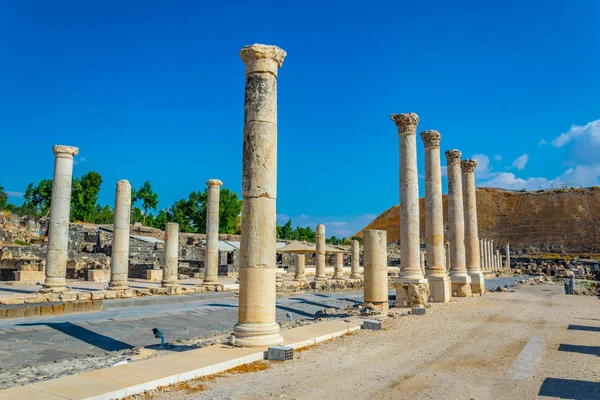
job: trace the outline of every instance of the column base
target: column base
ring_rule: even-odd
[[[294,281],[301,282],[306,282],[307,280],[305,276],[299,276],[301,277],[296,277],[295,276]]]
[[[485,287],[485,281],[484,276],[482,272],[475,274],[469,274],[469,275],[471,279],[471,290],[473,294],[477,294],[484,293],[486,292]]]
[[[66,286],[54,286],[48,287],[44,285],[42,288],[40,288],[38,292],[41,293],[61,293],[69,290],[68,289]]]
[[[281,344],[284,339],[279,333],[280,329],[279,324],[275,322],[270,323],[257,324],[253,323],[237,323],[234,327],[234,334],[236,338],[236,345],[247,347],[262,347]]]
[[[161,287],[167,287],[165,288],[172,287],[178,287],[181,285],[177,282],[179,281],[162,281],[161,283]]]
[[[203,278],[203,284],[208,285],[214,285],[219,284],[218,279],[210,279],[210,280],[205,278],[204,280]]]
[[[343,280],[344,278],[344,277],[343,273],[339,274],[338,275],[337,273],[333,275],[332,279],[337,280]]]
[[[428,277],[429,284],[430,296],[432,302],[441,303],[446,303],[452,301],[451,282],[449,276],[443,277]]]
[[[364,303],[363,304],[363,308],[369,308],[373,310],[375,315],[387,314],[389,310],[389,302],[366,302]]]
[[[359,273],[353,273],[350,275],[350,279],[359,279],[361,278],[361,274]]]
[[[66,286],[66,281],[64,277],[56,278],[58,277],[46,277],[41,289],[38,291],[41,293],[58,293],[63,292],[68,290]]]
[[[314,281],[327,281],[327,277],[316,277],[315,276]]]
[[[396,289],[396,301],[395,306],[400,308],[405,307],[410,307],[427,306],[430,292],[428,281],[425,279],[420,279],[425,282],[413,283],[406,283],[399,280],[394,281],[394,286]]]
[[[130,288],[130,286],[128,282],[109,282],[107,289],[110,290],[125,290]]]

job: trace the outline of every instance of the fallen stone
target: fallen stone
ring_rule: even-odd
[[[8,305],[19,305],[24,304],[24,298],[20,297],[11,297],[9,298],[5,298],[0,300],[1,304]]]

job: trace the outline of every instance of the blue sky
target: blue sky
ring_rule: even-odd
[[[225,186],[240,193],[244,81],[244,65],[238,55],[243,45],[255,43],[276,44],[289,53],[279,74],[278,212],[283,223],[289,215],[295,224],[310,225],[326,222],[328,235],[349,236],[398,201],[398,138],[390,113],[417,112],[421,120],[418,130],[437,129],[442,133],[442,149],[459,148],[465,156],[478,158],[477,185],[535,190],[557,184],[592,185],[600,182],[600,2],[582,1],[473,1],[288,2],[198,2],[110,1],[98,2],[0,1],[0,135],[2,146],[0,182],[16,204],[27,183],[53,177],[52,144],[76,145],[81,149],[74,170],[75,177],[94,169],[105,178],[100,201],[109,205],[114,199],[114,184],[120,179],[129,179],[135,188],[149,178],[160,197],[161,209],[194,190],[204,190],[206,179],[221,178]],[[423,150],[419,139],[419,165],[422,172]]]

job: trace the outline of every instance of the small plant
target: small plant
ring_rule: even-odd
[[[21,246],[28,246],[29,244],[29,243],[19,240],[14,240],[14,243]]]

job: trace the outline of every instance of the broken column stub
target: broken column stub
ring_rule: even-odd
[[[344,254],[340,252],[339,252],[335,254],[335,261],[334,274],[333,279],[335,279],[339,280],[344,279],[343,269],[344,259]]]
[[[390,116],[397,128],[399,141],[400,159],[400,231],[401,259],[399,277],[393,282],[396,289],[396,304],[403,307],[405,303],[410,307],[427,305],[429,296],[429,288],[428,281],[424,278],[420,264],[419,198],[418,187],[417,153],[416,140],[416,130],[419,118],[414,112],[405,114],[394,114]]]
[[[449,150],[445,152],[447,163],[448,187],[448,220],[450,240],[450,247],[451,269],[449,275],[451,280],[453,293],[458,297],[470,297],[472,293],[470,284],[471,280],[466,268],[466,260],[464,238],[464,219],[463,208],[462,185],[460,161],[462,153],[458,150]]]
[[[325,226],[322,224],[318,224],[316,231],[316,256],[315,281],[323,281],[327,280],[326,275],[326,268],[325,249],[326,245],[325,240]]]
[[[256,44],[242,48],[240,55],[246,66],[243,155],[242,192],[243,196],[239,269],[239,297],[238,322],[233,329],[237,344],[250,347],[265,346],[280,344],[283,340],[276,318],[276,200],[277,178],[277,73],[286,55],[285,51],[275,46]]]
[[[179,227],[178,223],[166,223],[165,230],[165,256],[163,276],[161,284],[164,287],[178,286],[178,257]]]
[[[205,268],[203,284],[218,284],[218,253],[219,231],[219,217],[220,195],[220,188],[223,183],[217,179],[211,179],[206,182],[208,188],[207,205],[206,228]]]
[[[359,240],[352,240],[351,245],[351,272],[350,279],[360,279],[360,274],[359,270],[360,266],[360,255]]]
[[[384,230],[366,230],[364,234],[364,302],[363,307],[372,309],[377,313],[386,313],[389,307],[388,292],[387,263],[387,232]]]
[[[463,196],[464,219],[465,227],[465,240],[466,266],[468,274],[471,279],[471,289],[472,293],[485,293],[485,288],[484,276],[481,268],[479,245],[478,226],[476,196],[475,178],[474,173],[477,165],[477,161],[473,159],[466,159],[461,161]]]
[[[66,290],[66,275],[68,256],[68,245],[72,180],[73,156],[77,155],[79,150],[77,147],[59,145],[55,145],[52,149],[55,155],[54,172],[52,186],[48,240],[48,249],[45,270],[45,280],[41,292],[61,292]]]
[[[297,281],[301,282],[306,281],[305,272],[305,255],[303,254],[298,254],[295,256],[296,266],[295,275],[294,280]]]
[[[425,149],[425,196],[426,250],[426,276],[429,283],[430,297],[433,302],[445,303],[451,301],[452,296],[449,278],[445,263],[444,228],[443,213],[441,168],[440,155],[440,146],[441,136],[439,132],[434,130],[425,130],[421,134]]]
[[[111,279],[109,283],[108,288],[112,290],[124,290],[129,288],[128,278],[129,264],[130,215],[131,203],[131,184],[126,180],[120,180],[116,186],[116,191],[114,213],[113,242],[111,257]]]

